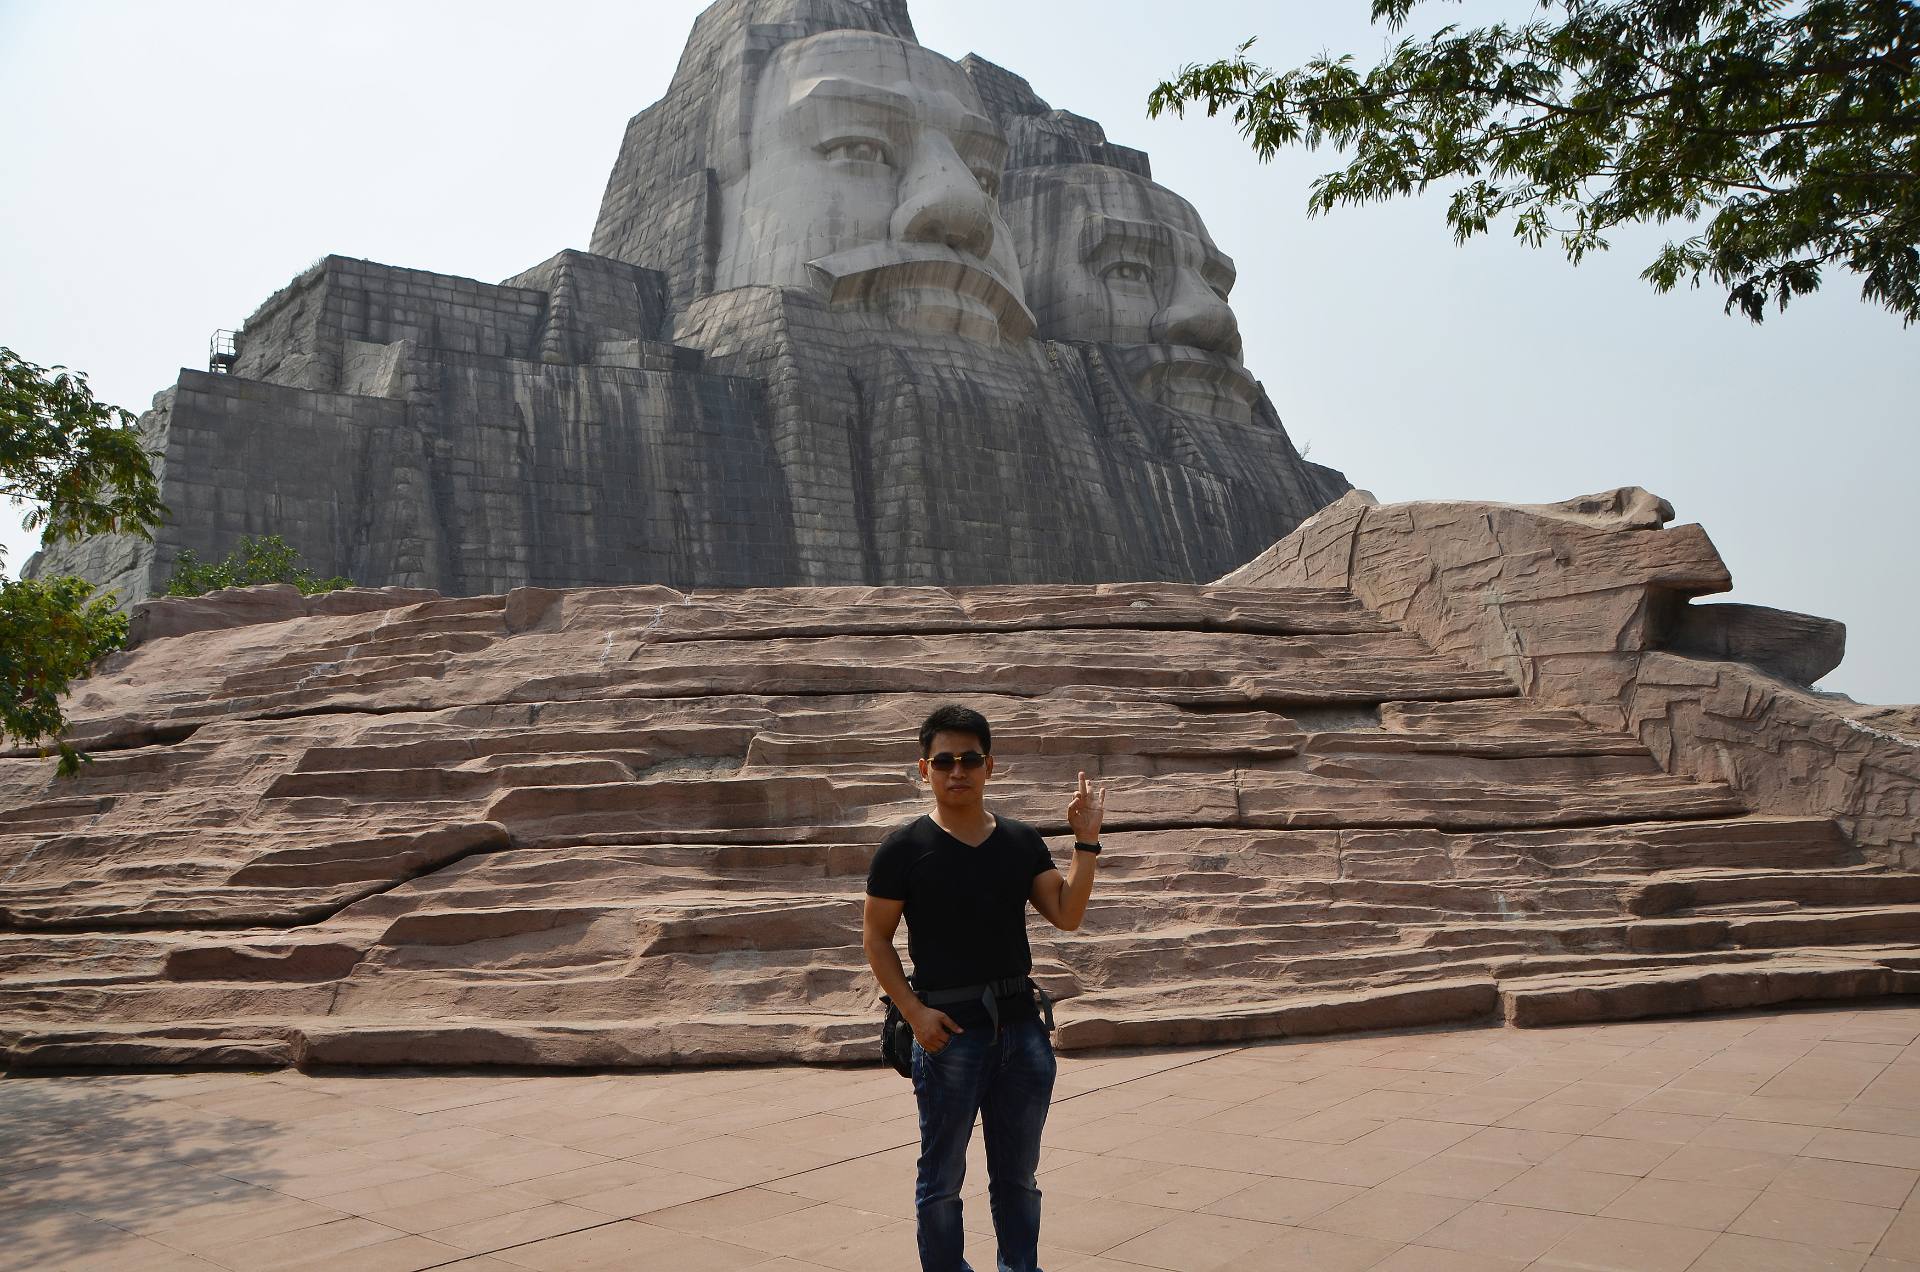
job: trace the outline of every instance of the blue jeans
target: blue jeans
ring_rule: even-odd
[[[918,1106],[921,1146],[915,1195],[918,1243],[923,1272],[973,1272],[963,1253],[962,1201],[967,1149],[976,1115],[980,1115],[987,1157],[990,1206],[998,1245],[997,1272],[1038,1272],[1037,1251],[1042,1197],[1035,1181],[1041,1138],[1056,1075],[1056,1063],[1046,1025],[1036,1018],[1005,1027],[996,1041],[989,1027],[970,1028],[955,1037],[937,1054],[930,1055],[916,1042],[913,1049],[913,1084]]]

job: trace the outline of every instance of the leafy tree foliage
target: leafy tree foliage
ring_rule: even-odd
[[[195,596],[223,588],[271,584],[292,584],[306,595],[355,586],[352,580],[345,577],[319,578],[280,535],[269,535],[258,538],[243,536],[237,546],[221,561],[202,564],[190,550],[180,552],[164,596]]]
[[[116,611],[111,597],[89,599],[92,588],[83,578],[66,577],[43,580],[0,581],[0,721],[7,735],[27,745],[58,738],[66,726],[59,702],[73,680],[85,675],[95,662],[124,644],[129,626],[126,616]],[[56,741],[60,776],[72,776],[86,757],[63,740]]]
[[[1535,247],[1556,239],[1573,262],[1607,245],[1606,232],[1627,223],[1693,221],[1699,232],[1665,247],[1642,275],[1660,291],[1705,278],[1727,289],[1727,308],[1760,323],[1768,308],[1817,289],[1828,266],[1860,274],[1863,295],[1912,323],[1920,316],[1920,8],[1916,0],[1539,0],[1536,20],[1471,29],[1449,26],[1428,39],[1402,38],[1364,75],[1349,56],[1322,57],[1280,73],[1248,60],[1251,39],[1226,60],[1185,67],[1148,97],[1151,116],[1200,103],[1210,116],[1226,112],[1263,160],[1283,146],[1331,144],[1353,152],[1347,167],[1316,179],[1308,205],[1312,213],[1414,193],[1437,181],[1455,186],[1446,219],[1462,243],[1509,213],[1515,235]],[[1398,31],[1421,0],[1372,0],[1372,19]]]
[[[148,537],[164,515],[158,482],[131,413],[95,400],[84,376],[61,367],[43,368],[24,361],[10,349],[0,349],[0,496],[32,505],[22,523],[29,529],[42,529],[47,544],[108,531]]]
[[[147,538],[164,514],[157,479],[130,412],[95,401],[84,377],[56,366],[50,370],[24,361],[10,349],[0,348],[0,496],[30,505],[24,525],[42,529],[47,544],[94,533],[119,532]],[[59,703],[73,679],[82,676],[101,657],[124,644],[128,623],[109,597],[90,599],[91,586],[79,578],[8,581],[0,574],[0,732],[18,744],[37,745],[59,737],[65,726]],[[63,741],[56,741],[61,775],[72,775],[85,757]]]

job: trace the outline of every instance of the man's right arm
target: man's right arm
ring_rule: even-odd
[[[924,1049],[934,1055],[946,1046],[952,1035],[963,1031],[947,1014],[922,1004],[911,988],[894,944],[894,938],[904,910],[904,902],[867,894],[865,898],[863,917],[863,945],[868,963],[883,991],[900,1010]]]

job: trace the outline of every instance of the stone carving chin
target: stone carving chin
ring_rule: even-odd
[[[1009,178],[1005,214],[1016,227],[1022,274],[1042,337],[1118,346],[1121,365],[1141,394],[1170,408],[1245,422],[1251,421],[1259,389],[1242,364],[1238,324],[1227,298],[1236,279],[1233,261],[1218,249],[1191,203],[1137,173],[1103,165],[1073,164],[1023,169]]]
[[[1033,333],[1033,318],[1023,302],[1019,266],[996,201],[1006,144],[1001,130],[984,112],[970,81],[955,63],[916,44],[866,31],[835,30],[784,45],[770,60],[756,87],[746,169],[723,187],[723,226],[715,288],[767,285],[812,288],[834,303],[871,309],[906,328],[953,333],[983,342],[1023,340]]]

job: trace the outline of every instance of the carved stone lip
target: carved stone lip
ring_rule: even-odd
[[[833,306],[858,306],[883,312],[900,325],[913,329],[952,332],[984,343],[1024,341],[1032,336],[1037,323],[1016,288],[980,259],[948,247],[929,244],[873,243],[811,261],[808,266]]]
[[[1250,419],[1259,391],[1257,383],[1241,363],[1228,355],[1185,346],[1150,344],[1119,347],[1121,364],[1135,385],[1152,400],[1172,408],[1219,415],[1223,403],[1234,418]]]

